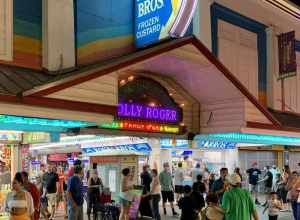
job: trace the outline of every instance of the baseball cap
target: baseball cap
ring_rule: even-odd
[[[228,177],[228,181],[230,184],[235,186],[241,183],[241,177],[237,174],[232,174]]]

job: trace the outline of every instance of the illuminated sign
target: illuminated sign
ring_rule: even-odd
[[[181,114],[176,109],[170,108],[157,107],[153,107],[142,105],[126,103],[120,103],[118,106],[118,117],[123,117],[133,119],[139,119],[153,121],[167,122],[172,123],[176,123],[180,122],[181,118],[180,116]]]
[[[226,142],[210,141],[201,141],[198,143],[198,147],[200,148],[207,149],[235,149],[236,145],[236,143]]]
[[[47,143],[51,141],[50,135],[49,133],[39,132],[27,132],[29,133],[24,133],[23,136],[23,144],[27,144],[42,143]]]
[[[161,148],[167,149],[172,148],[189,148],[189,142],[188,140],[180,139],[161,139],[160,142]]]
[[[148,132],[167,133],[174,133],[176,134],[180,132],[179,126],[171,125],[165,125],[154,123],[137,122],[129,121],[119,121],[121,122],[105,123],[100,124],[100,128],[110,129],[114,129],[138,131]]]
[[[18,142],[22,140],[22,134],[20,133],[0,133],[0,141],[18,141]]]
[[[137,47],[145,45],[150,44],[170,36],[173,37],[182,37],[186,32],[190,24],[196,8],[197,4],[197,0],[135,0],[135,39]]]
[[[146,143],[141,143],[139,144],[132,144],[124,145],[108,146],[104,146],[94,147],[96,146],[86,148],[82,148],[82,152],[86,154],[91,154],[104,152],[119,151],[123,152],[126,151],[132,151],[144,153],[148,153],[147,154],[152,150],[150,146]]]

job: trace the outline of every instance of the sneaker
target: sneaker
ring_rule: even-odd
[[[174,211],[173,214],[173,216],[178,216],[178,213]]]
[[[257,205],[261,205],[261,203],[257,200],[255,200],[255,204]]]

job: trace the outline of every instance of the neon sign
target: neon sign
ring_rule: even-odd
[[[127,130],[136,131],[150,132],[165,133],[172,133],[176,134],[180,132],[179,126],[171,125],[165,125],[154,123],[141,122],[125,121],[121,121],[119,122],[107,123],[103,123],[99,126],[100,128],[111,129]]]
[[[139,144],[130,144],[124,145],[106,146],[91,146],[93,147],[82,148],[83,153],[88,154],[104,152],[117,151],[133,151],[145,153],[150,153],[152,149],[151,148],[147,143],[141,143]]]
[[[178,110],[170,108],[157,107],[153,107],[135,104],[125,103],[120,103],[118,106],[118,117],[123,117],[133,119],[140,119],[145,120],[156,121],[174,123],[178,123],[181,119]]]
[[[235,149],[236,145],[236,143],[228,142],[211,141],[202,141],[198,143],[198,147],[200,148],[209,149]]]
[[[197,0],[135,0],[135,38],[137,47],[145,45],[150,44],[170,36],[175,37],[182,37],[186,32],[191,22],[193,16],[196,9],[197,4]]]

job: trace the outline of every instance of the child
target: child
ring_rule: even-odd
[[[221,208],[219,206],[219,199],[216,193],[209,193],[206,198],[207,206],[208,207],[203,208],[201,212],[201,219],[207,220],[205,219],[218,220],[223,220],[225,211]]]
[[[279,215],[280,210],[282,210],[282,202],[278,200],[276,192],[271,192],[270,194],[270,198],[267,202],[267,205],[263,212],[264,214],[267,209],[268,209],[269,220],[277,220]]]

